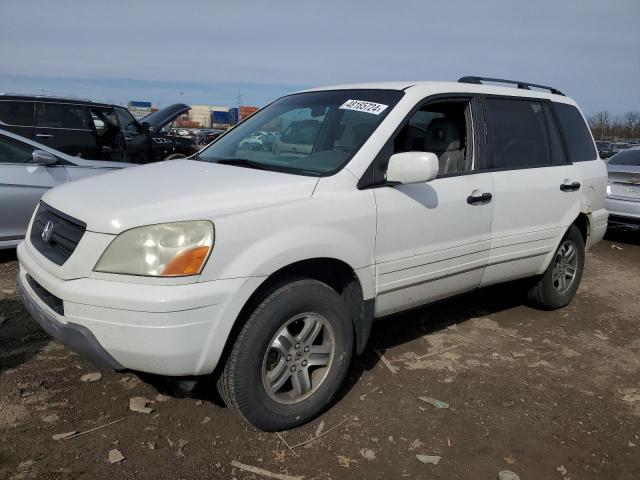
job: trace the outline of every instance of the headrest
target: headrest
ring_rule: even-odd
[[[461,139],[459,123],[451,119],[442,118],[438,118],[431,121],[426,131],[425,146],[425,151],[444,151],[459,150],[461,147]]]

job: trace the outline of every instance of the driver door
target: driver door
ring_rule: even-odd
[[[91,106],[90,113],[97,140],[98,156],[93,159],[112,161],[125,161],[126,153],[125,140],[113,108],[97,107]]]
[[[113,107],[118,120],[121,131],[124,137],[126,152],[126,156],[124,161],[135,163],[148,163],[149,137],[142,132],[142,127],[129,111],[121,107]]]
[[[390,154],[406,151],[422,151],[435,153],[438,157],[440,170],[437,178],[429,182],[405,185],[385,186],[374,189],[377,208],[377,232],[375,254],[377,286],[376,316],[382,316],[477,288],[481,281],[489,259],[493,210],[493,181],[490,173],[485,173],[479,168],[478,137],[474,127],[477,123],[474,109],[477,104],[476,98],[468,97],[427,103],[410,116],[403,127],[388,146]]]

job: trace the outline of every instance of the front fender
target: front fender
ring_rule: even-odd
[[[234,214],[214,220],[216,227],[216,241],[211,257],[201,276],[201,281],[232,278],[267,277],[282,268],[300,261],[318,258],[329,258],[339,260],[350,266],[358,276],[368,277],[374,263],[375,227],[375,205],[370,192],[357,192],[338,198],[311,199]],[[373,278],[361,281],[365,299],[373,296]]]

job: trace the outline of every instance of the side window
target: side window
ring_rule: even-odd
[[[17,126],[33,126],[34,114],[34,104],[31,102],[7,101],[0,101],[0,122],[8,125]]]
[[[550,151],[552,164],[559,165],[568,164],[560,132],[552,111],[548,103],[544,103],[544,107],[548,128],[550,144]]]
[[[560,125],[566,141],[570,162],[576,162],[594,160],[599,157],[598,155],[588,128],[581,114],[577,108],[571,105],[558,103],[554,103],[554,107],[558,117]]]
[[[473,170],[473,153],[472,128],[469,123],[471,118],[469,101],[444,101],[429,104],[416,111],[394,139],[393,153],[398,153],[412,151],[431,152],[437,155],[439,160],[439,175],[453,174]]]
[[[36,149],[30,145],[26,144],[4,136],[0,135],[0,163],[29,163],[32,159],[32,152]]]
[[[47,122],[47,126],[51,128],[85,129],[90,129],[86,108],[80,105],[46,103],[44,105]]]
[[[488,98],[486,102],[485,115],[489,130],[489,143],[492,148],[493,168],[520,168],[552,165],[547,136],[547,130],[543,108],[541,102],[528,100]]]
[[[138,126],[137,122],[133,116],[129,112],[123,108],[115,108],[114,110],[116,114],[121,129],[128,132],[134,133],[138,133]]]

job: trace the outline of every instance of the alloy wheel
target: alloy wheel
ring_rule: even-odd
[[[576,243],[570,240],[565,240],[556,251],[552,273],[552,282],[554,287],[559,293],[563,294],[570,289],[576,277],[578,257],[577,252],[577,247]]]
[[[265,353],[262,365],[262,377],[263,385],[269,397],[279,403],[284,404],[293,404],[298,403],[313,395],[323,383],[333,363],[335,348],[335,339],[332,327],[326,318],[316,313],[304,313],[287,320],[284,324],[272,338]]]

